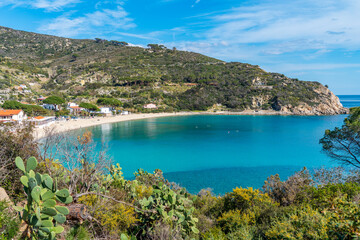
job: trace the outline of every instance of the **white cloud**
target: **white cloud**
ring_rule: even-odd
[[[360,0],[298,0],[286,1],[278,0],[274,1],[264,0],[255,5],[235,8],[224,11],[205,14],[191,18],[209,27],[206,31],[192,33],[196,40],[180,42],[184,49],[200,51],[202,53],[218,57],[224,56],[228,59],[245,59],[257,61],[266,57],[292,53],[311,52],[312,56],[306,55],[306,58],[316,57],[337,49],[356,50],[360,49],[360,22],[358,18],[360,10]],[[227,47],[218,47],[220,42],[225,42]]]
[[[117,35],[126,36],[136,38],[142,39],[153,40],[159,40],[150,36],[152,35],[150,34],[143,34],[145,35],[139,34],[135,34],[123,32],[116,32]]]
[[[196,4],[200,3],[200,0],[196,0],[192,6],[190,7],[194,7]]]
[[[133,28],[136,26],[133,22],[133,19],[129,18],[127,13],[122,6],[117,6],[117,9],[104,9],[100,10],[80,16],[76,17],[71,17],[71,12],[56,18],[51,22],[44,25],[39,28],[40,31],[48,34],[52,34],[60,36],[69,37],[73,37],[78,36],[83,34],[99,36],[107,32],[112,32],[116,31],[120,29],[125,30]],[[99,27],[101,27],[101,31],[99,31]]]
[[[79,0],[34,0],[30,1],[22,0],[0,0],[0,6],[5,6],[24,7],[28,7],[40,9],[44,9],[48,11],[57,11],[61,10],[66,7],[72,6],[77,3],[82,2]]]

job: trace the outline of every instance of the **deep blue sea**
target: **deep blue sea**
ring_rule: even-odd
[[[237,186],[260,188],[268,176],[279,173],[281,178],[285,179],[296,171],[300,170],[305,166],[309,168],[324,166],[331,166],[335,164],[322,151],[318,141],[323,135],[325,130],[341,126],[345,115],[331,116],[226,116],[196,115],[140,120],[101,125],[90,128],[94,135],[95,141],[107,143],[110,155],[120,164],[126,177],[131,179],[135,171],[140,168],[148,171],[152,171],[158,168],[164,171],[165,178],[178,183],[189,191],[195,193],[204,188],[211,188],[215,194],[223,194],[230,191]],[[345,107],[360,106],[360,96],[340,96]]]

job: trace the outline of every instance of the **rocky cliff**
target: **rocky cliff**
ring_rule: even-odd
[[[318,97],[315,100],[313,105],[309,105],[308,103],[302,103],[300,102],[298,106],[293,106],[289,105],[281,106],[281,111],[285,113],[290,113],[298,115],[328,115],[345,114],[349,114],[349,109],[343,107],[343,106],[340,102],[339,98],[334,94],[327,88],[321,85],[317,88],[313,90],[318,93]]]

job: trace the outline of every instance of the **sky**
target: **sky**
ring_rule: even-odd
[[[360,0],[254,0],[250,1],[236,0],[121,0],[117,1],[97,0],[0,0],[0,25],[16,29],[73,38],[104,38],[110,40],[118,40],[145,47],[150,43],[163,44],[169,48],[176,47],[177,49],[197,52],[226,61],[244,62],[257,65],[269,72],[278,72],[300,80],[317,81],[327,85],[336,94],[360,94]]]

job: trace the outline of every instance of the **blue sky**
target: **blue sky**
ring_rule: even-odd
[[[121,1],[63,0],[0,0],[0,25],[17,29],[74,38],[102,38],[125,41],[137,45],[145,46],[149,43],[160,43],[170,47],[197,52],[227,61],[238,61],[258,65],[267,71],[284,73],[288,76],[303,80],[316,81],[326,84],[337,94],[360,94],[360,0],[271,0],[255,0],[251,1],[231,0],[128,0]]]

